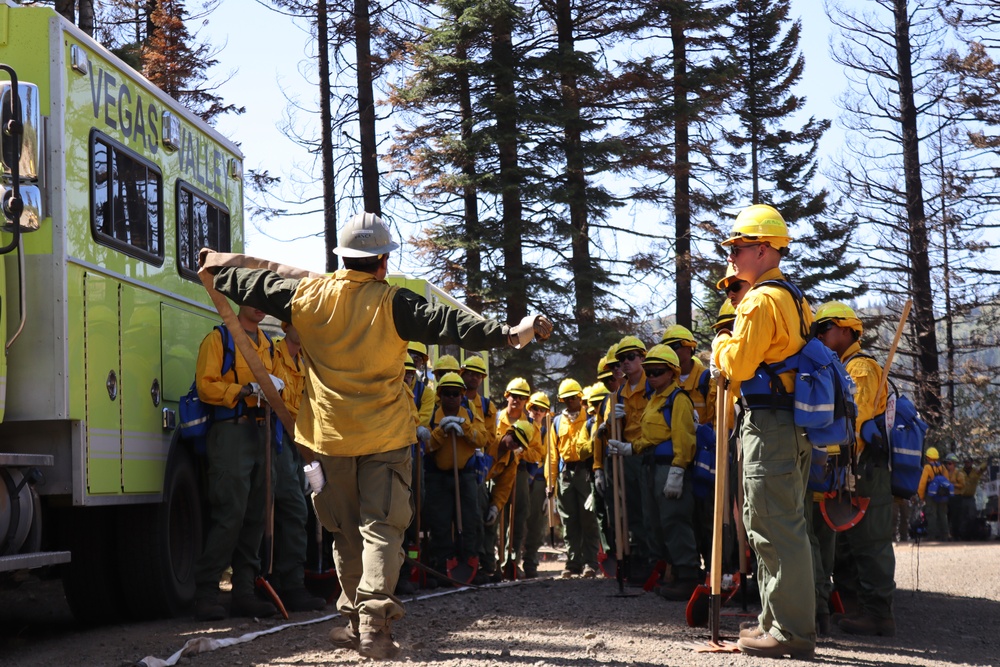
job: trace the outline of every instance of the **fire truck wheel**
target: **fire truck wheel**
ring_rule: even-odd
[[[119,573],[124,605],[131,617],[148,618],[175,616],[184,610],[193,600],[195,589],[195,564],[202,547],[202,526],[200,494],[193,462],[185,451],[176,448],[168,466],[162,503],[122,507],[119,515],[118,548],[121,559]]]
[[[60,511],[60,527],[63,534],[63,541],[72,552],[72,561],[62,567],[62,581],[67,600],[76,619],[83,624],[96,625],[110,622],[120,618],[120,592],[116,571],[119,560],[116,551],[115,528],[116,507],[83,507]]]

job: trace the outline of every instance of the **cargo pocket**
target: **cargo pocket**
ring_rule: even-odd
[[[388,524],[403,530],[407,528],[412,518],[411,495],[412,463],[408,448],[400,450],[404,455],[398,460],[388,460],[385,470],[387,476],[383,501],[382,510]]]
[[[804,492],[794,459],[786,460],[745,462],[743,471],[746,494],[746,502],[751,513],[763,517],[776,517],[800,513],[804,497]]]

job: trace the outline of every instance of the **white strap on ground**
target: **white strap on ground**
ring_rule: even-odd
[[[289,623],[250,633],[237,637],[224,638],[196,637],[187,641],[181,649],[165,660],[148,655],[136,664],[146,667],[173,667],[183,658],[227,647],[249,642],[259,637],[275,633],[289,628],[325,622],[341,616],[339,612],[318,618],[294,623]],[[408,598],[407,601],[419,601],[474,589],[470,587],[462,587],[438,591]],[[497,588],[526,583],[530,581],[540,581],[547,578],[540,578],[532,580],[522,580],[483,585],[478,588]]]

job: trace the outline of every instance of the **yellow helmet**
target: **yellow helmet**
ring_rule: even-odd
[[[613,357],[605,356],[599,361],[597,371],[597,379],[602,379],[613,376],[613,371],[610,366],[618,361]]]
[[[731,245],[737,240],[745,240],[751,242],[764,242],[777,249],[787,247],[791,241],[786,224],[780,213],[772,206],[761,204],[756,204],[743,209],[737,217],[731,231],[731,236],[721,243],[724,245]]]
[[[853,329],[859,334],[863,333],[863,325],[853,309],[842,302],[836,301],[832,301],[821,305],[817,310],[814,320],[814,324],[818,324],[823,322],[832,320],[836,325]]]
[[[567,378],[560,383],[558,391],[558,398],[562,399],[573,396],[582,396],[583,390],[579,382],[573,379]]]
[[[645,358],[642,362],[643,366],[659,364],[665,364],[672,367],[675,370],[679,370],[679,360],[675,351],[667,345],[663,344],[659,344],[652,347],[647,353]]]
[[[598,382],[590,387],[590,403],[598,403],[604,399],[610,393],[606,386],[602,382]]]
[[[529,397],[531,394],[529,383],[523,378],[513,378],[508,384],[505,391],[505,395],[513,395],[525,397]]]
[[[464,390],[466,386],[464,381],[458,373],[452,372],[446,372],[437,383],[437,389],[442,389],[448,387],[455,387]]]
[[[640,351],[645,354],[646,350],[646,347],[642,340],[635,336],[624,336],[619,342],[615,351],[616,358],[619,358],[629,351]]]
[[[730,327],[736,318],[736,314],[735,309],[729,299],[724,299],[720,308],[716,322],[711,327],[717,331],[721,328],[725,328]]]
[[[678,324],[670,325],[665,331],[659,344],[666,345],[671,347],[679,343],[684,346],[694,348],[696,347],[696,343],[690,330],[683,326]]]
[[[937,461],[939,458],[939,454],[938,450],[934,447],[928,447],[925,453],[925,457],[930,461]]]
[[[427,346],[422,343],[412,341],[408,343],[408,352],[415,353],[424,357],[425,361],[426,361],[429,355],[428,354]]]
[[[737,280],[735,268],[733,264],[727,263],[726,275],[716,283],[717,290],[724,290],[731,284]]]
[[[589,403],[591,399],[592,386],[588,386],[584,387],[582,391],[582,400],[587,403]]]
[[[441,355],[434,364],[433,369],[434,373],[449,372],[453,372],[457,373],[461,370],[458,362],[456,358],[450,355]]]
[[[461,367],[462,370],[467,370],[479,373],[483,375],[487,375],[487,369],[486,364],[482,357],[475,355],[469,355],[464,361]]]
[[[411,370],[416,371],[416,366],[412,359],[408,355],[404,360],[404,368],[407,370]]]
[[[511,430],[522,447],[527,448],[535,434],[535,428],[533,424],[526,419],[519,419],[511,426]]]
[[[543,409],[546,411],[550,410],[551,404],[548,396],[543,392],[535,392],[530,397],[527,404],[527,408],[538,407]]]

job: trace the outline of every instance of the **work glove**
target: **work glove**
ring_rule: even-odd
[[[597,429],[597,435],[602,438],[605,437],[608,427],[607,422],[602,422]]]
[[[451,433],[456,436],[460,436],[464,435],[464,433],[461,421],[451,421],[446,424],[442,424],[442,428],[445,433]]]
[[[422,442],[427,443],[431,438],[431,434],[430,430],[426,427],[421,425],[417,427],[417,439]]]
[[[489,526],[493,526],[496,522],[499,515],[499,510],[496,506],[492,505],[489,508],[487,516],[485,520],[485,525]]]
[[[721,370],[716,364],[715,360],[714,355],[710,358],[709,369],[711,377],[718,381],[722,374]]]
[[[543,315],[528,315],[523,318],[520,323],[510,328],[508,336],[508,341],[510,345],[516,349],[520,349],[532,341],[537,336],[540,340],[545,340],[549,338],[552,332],[553,328],[551,321]]]
[[[622,403],[614,403],[614,417],[617,419],[621,419],[625,418],[626,414],[625,407]]]
[[[554,487],[552,486],[547,486],[546,489],[545,494],[547,499],[549,499],[553,498],[554,494]]]
[[[594,470],[594,483],[597,494],[602,496],[605,494],[606,482],[605,474],[603,469]]]
[[[632,455],[633,451],[631,443],[618,440],[610,439],[608,442],[608,452],[615,455],[628,456]]]
[[[663,495],[669,499],[680,498],[683,492],[684,472],[684,468],[675,466],[671,466],[663,491]]]
[[[439,423],[439,427],[443,428],[448,424],[452,423],[456,423],[460,424],[464,422],[465,418],[457,416],[445,416]]]

